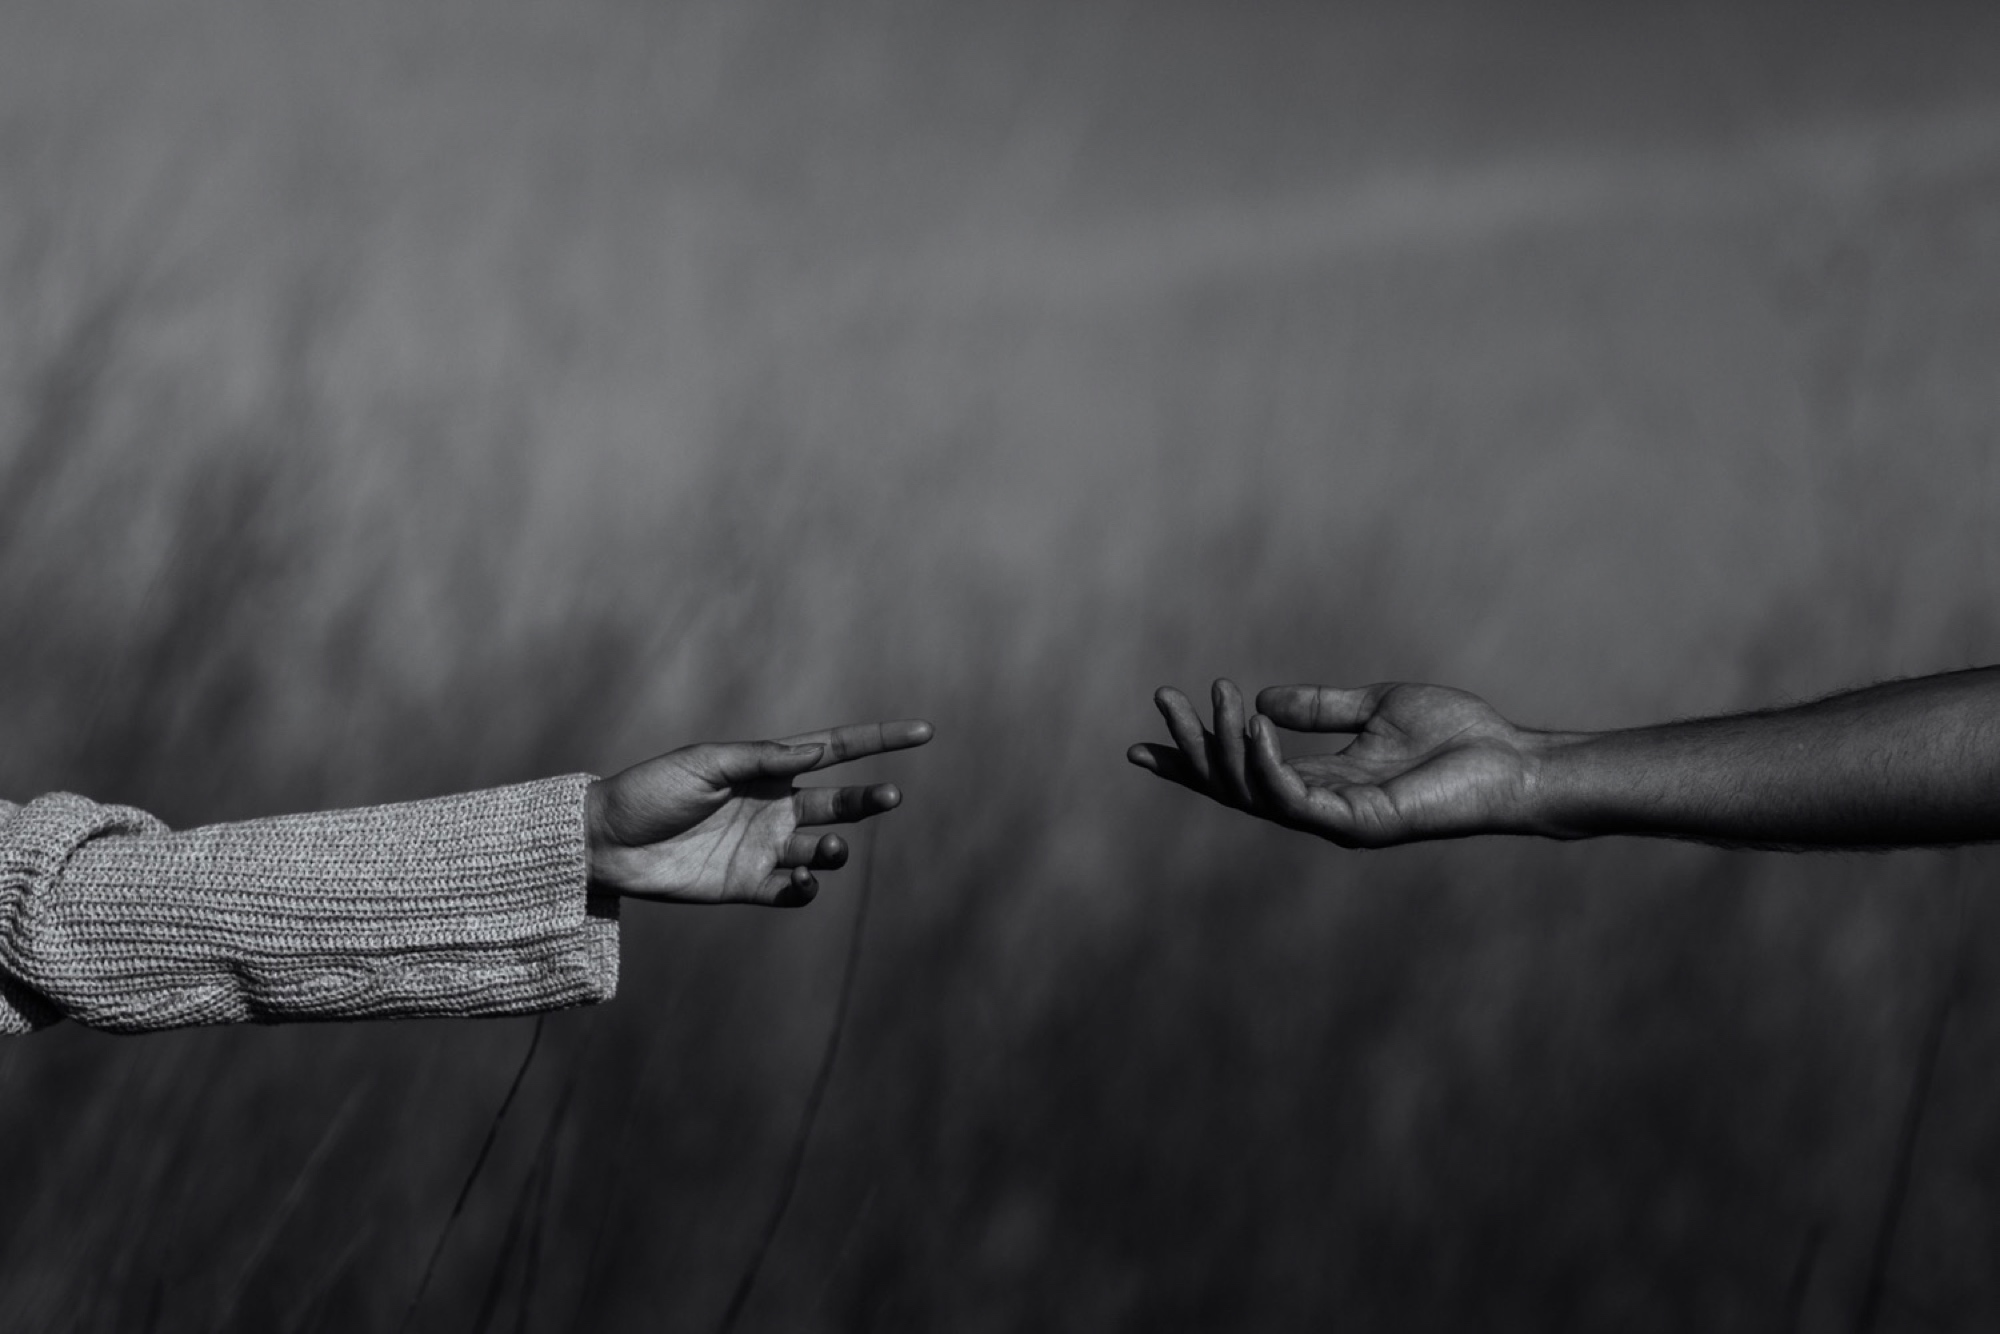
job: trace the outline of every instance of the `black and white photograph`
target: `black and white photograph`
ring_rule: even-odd
[[[993,1334],[1112,1331],[1907,1334],[2000,1328],[2000,8],[1964,0],[1589,4],[1574,0],[1011,0],[0,0],[0,1334]]]

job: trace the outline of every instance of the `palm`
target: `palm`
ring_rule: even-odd
[[[798,826],[792,783],[759,783],[708,793],[679,807],[675,815],[695,821],[681,832],[638,849],[638,860],[651,880],[673,889],[674,899],[710,903],[751,899],[777,868],[779,855]]]
[[[1346,802],[1366,829],[1385,843],[1474,832],[1496,815],[1520,777],[1518,753],[1505,738],[1510,727],[1479,698],[1449,688],[1403,684],[1387,689],[1353,741],[1340,752],[1295,757],[1288,764],[1307,785]]]
[[[590,814],[593,882],[609,892],[681,902],[794,904],[809,901],[817,887],[812,871],[837,869],[847,858],[846,844],[837,834],[813,832],[813,826],[859,821],[900,805],[901,794],[893,784],[837,787],[796,786],[794,780],[809,771],[869,755],[925,744],[932,732],[928,723],[912,721],[833,728],[784,741],[695,745],[665,754],[593,785]]]

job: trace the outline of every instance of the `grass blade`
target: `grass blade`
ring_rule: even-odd
[[[837,1060],[857,974],[873,883],[875,864],[875,843],[871,838],[867,866],[861,880],[836,1007],[821,1060],[806,1101],[777,1196],[763,1232],[743,1272],[718,1327],[719,1334],[729,1334],[736,1326],[749,1300],[766,1257],[778,1235],[800,1179],[811,1136]]]
[[[221,1303],[214,1327],[219,1330],[228,1328],[243,1294],[268,1255],[277,1238],[304,1197],[308,1185],[345,1129],[366,1090],[365,1085],[350,1091],[295,1177],[285,1196],[264,1229]]]
[[[422,1302],[450,1236],[487,1161],[501,1126],[532,1064],[540,1043],[546,1015],[538,1015],[523,1059],[490,1125],[481,1147],[433,1248],[417,1287],[398,1327],[399,1331],[408,1330]]]

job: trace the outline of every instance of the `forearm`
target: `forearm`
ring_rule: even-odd
[[[522,1013],[605,999],[616,986],[617,928],[608,903],[587,898],[583,793],[588,780],[580,775],[432,800],[169,832],[142,814],[57,795],[18,809],[6,823],[0,962],[9,1001],[27,1027],[61,1014],[98,1027],[127,1031],[229,1022]]]
[[[1966,843],[2000,838],[2000,668],[1987,668],[1872,686],[1788,709],[1597,734],[1534,734],[1528,827],[1540,833],[1569,838],[1609,834],[1657,835],[1750,846],[1885,847]]]

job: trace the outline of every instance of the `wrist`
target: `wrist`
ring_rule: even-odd
[[[1588,774],[1593,733],[1534,731],[1524,729],[1520,745],[1524,769],[1522,806],[1519,815],[1519,833],[1562,840],[1587,838],[1598,832],[1593,826]]]
[[[612,852],[615,846],[607,828],[606,796],[604,792],[605,780],[600,778],[592,781],[585,790],[583,819],[586,853],[587,891],[592,894],[617,896],[620,892],[611,875]]]

